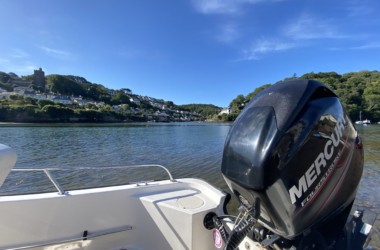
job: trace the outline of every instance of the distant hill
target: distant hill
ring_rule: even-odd
[[[6,83],[11,79],[10,75],[6,74],[8,73],[2,72],[0,70],[0,83]]]
[[[216,106],[211,104],[188,104],[186,105],[179,105],[178,107],[181,109],[188,111],[195,112],[199,114],[203,117],[210,118],[213,116],[218,114],[222,109],[222,108]]]
[[[107,103],[111,104],[111,90],[107,88],[100,84],[95,84],[88,81],[84,78],[78,76],[53,74],[46,76],[46,81],[49,88],[51,92],[69,96],[81,96],[84,98],[91,99],[97,101],[103,101]]]
[[[4,89],[8,91],[11,91],[13,88],[14,87],[7,83],[13,78],[8,74],[0,71],[0,88]]]
[[[380,122],[380,71],[364,71],[346,73],[342,75],[335,72],[331,72],[307,73],[299,77],[305,79],[314,79],[322,82],[334,90],[334,92],[338,95],[352,120],[358,120],[360,112],[362,112],[362,118]],[[93,83],[88,81],[84,77],[69,75],[63,75],[53,74],[46,76],[46,82],[50,90],[54,93],[70,96],[82,96],[83,98],[105,103],[111,105],[127,104],[131,107],[136,107],[135,103],[130,101],[132,96],[137,96],[126,88],[118,90],[109,89],[101,84]],[[212,104],[197,104],[177,105],[170,101],[158,100],[163,105],[180,110],[195,112],[201,115],[203,118],[224,121],[233,121],[249,101],[261,90],[272,84],[265,84],[246,95],[239,95],[231,101],[230,105],[232,112],[231,114],[218,115],[222,109]],[[32,75],[19,77],[14,73],[6,73],[0,71],[0,88],[11,92],[15,86],[14,82],[25,80],[32,80]],[[140,106],[146,109],[155,110],[155,107],[141,99]],[[293,78],[286,78],[283,81],[289,80]]]
[[[197,119],[205,120],[220,112],[221,108],[210,104],[199,104],[177,105],[172,102],[152,97],[143,97],[133,93],[130,89],[124,88],[117,90],[107,88],[101,84],[93,83],[83,77],[71,75],[66,75],[52,74],[45,77],[46,83],[50,93],[62,96],[77,97],[81,97],[85,100],[90,100],[96,102],[103,103],[110,106],[121,105],[132,113],[131,109],[136,109],[132,112],[137,112],[136,110],[141,110],[145,115],[157,113],[156,115],[163,111],[171,117],[178,120],[182,116],[188,119],[187,112],[191,112],[194,117],[198,117]],[[19,77],[13,73],[0,72],[0,88],[10,92],[16,87],[33,87],[33,75]],[[185,111],[184,115],[177,115],[178,111]],[[34,105],[36,104],[25,103],[20,105]],[[43,91],[42,88],[35,90]],[[32,119],[33,115],[29,117]]]
[[[84,98],[115,105],[124,103],[130,104],[129,97],[132,92],[130,89],[126,88],[119,90],[115,90],[107,88],[101,84],[93,83],[89,81],[85,78],[80,76],[52,74],[46,76],[46,82],[51,92],[69,96],[81,96]],[[199,104],[177,105],[171,102],[166,102],[162,100],[166,105],[173,106],[186,111],[196,112],[206,117],[220,112],[221,108],[210,104]],[[7,83],[11,80],[20,79],[17,75],[13,73],[0,72],[0,86],[6,90],[11,91],[14,85]],[[21,79],[26,80],[32,79],[32,75],[22,77]]]
[[[339,97],[350,117],[354,121],[359,120],[359,115],[362,111],[362,119],[369,119],[373,121],[380,121],[380,71],[374,71],[362,70],[364,71],[346,73],[342,75],[335,72],[306,73],[298,78],[309,79],[320,81],[330,87]],[[271,85],[272,84],[266,84],[261,86],[245,96],[243,95],[238,95],[235,99],[231,101],[230,106],[233,111],[230,115],[230,119],[234,120],[248,102],[261,90]],[[285,78],[283,81],[294,79],[293,77],[291,78]]]

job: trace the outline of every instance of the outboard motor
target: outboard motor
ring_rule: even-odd
[[[267,246],[280,239],[284,249],[286,244],[299,249],[315,248],[318,243],[320,249],[342,247],[342,243],[336,242],[337,232],[342,232],[354,201],[357,189],[363,170],[363,151],[361,141],[355,129],[334,92],[322,83],[312,80],[293,80],[286,82],[278,83],[263,90],[250,101],[238,117],[231,128],[225,143],[221,170],[230,189],[240,202],[242,208],[248,216],[244,224],[229,236],[226,249],[234,249],[244,235],[250,232],[256,241],[266,241],[263,245]],[[311,240],[314,247],[307,246]],[[271,234],[272,240],[267,240]],[[328,240],[334,238],[334,243]]]

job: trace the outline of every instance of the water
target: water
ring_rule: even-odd
[[[0,126],[0,142],[14,148],[18,155],[16,167],[64,167],[87,166],[114,166],[140,164],[159,164],[168,167],[175,178],[194,177],[205,179],[219,187],[227,188],[221,176],[220,169],[224,141],[230,127],[229,123],[138,123],[134,124],[126,124],[58,125]],[[67,183],[72,188],[76,188],[76,184],[92,186],[92,183],[99,183],[97,177],[101,178],[104,185],[125,183],[136,178],[151,179],[156,179],[154,170],[144,171],[135,173],[136,171],[105,177],[106,173],[99,173],[100,177],[92,175],[86,178],[87,185],[80,180],[76,183]],[[26,180],[22,180],[22,184],[26,186]],[[140,172],[142,176],[136,177]],[[17,179],[12,183],[21,181]],[[21,189],[19,184],[17,189]],[[152,173],[150,177],[148,173]]]
[[[364,147],[365,158],[363,175],[360,183],[357,195],[355,202],[358,207],[362,208],[377,214],[377,218],[374,225],[373,235],[373,239],[370,244],[376,248],[374,249],[380,249],[380,125],[370,125],[368,126],[357,126],[357,129],[362,138]]]
[[[0,143],[5,144],[15,149],[18,155],[17,167],[63,167],[70,168],[78,166],[114,166],[140,164],[160,164],[166,166],[172,173],[175,178],[194,177],[204,179],[220,189],[228,190],[221,175],[220,168],[223,148],[225,139],[230,127],[229,123],[138,123],[134,124],[113,124],[33,125],[20,125],[4,124],[0,125]],[[356,206],[380,214],[380,126],[372,125],[367,127],[359,126],[358,131],[362,137],[365,148],[365,165],[363,177],[360,183],[356,201]],[[146,180],[161,178],[166,178],[163,172],[147,169],[135,171],[90,171],[82,171],[74,175],[70,172],[56,173],[65,188],[71,189],[101,185],[114,185],[133,181],[137,178]],[[5,193],[22,190],[28,193],[43,191],[50,191],[55,190],[42,174],[18,173],[12,173],[4,185]],[[380,248],[379,234],[374,234],[375,246]],[[375,231],[380,230],[380,219],[376,220]]]

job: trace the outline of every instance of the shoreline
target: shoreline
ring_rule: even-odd
[[[126,126],[130,125],[143,126],[162,125],[191,124],[204,124],[227,123],[232,123],[230,122],[204,121],[188,121],[162,122],[136,121],[114,122],[101,122],[103,121],[95,122],[4,122],[0,121],[0,127],[18,127],[16,126],[25,127],[50,127],[48,126],[55,127],[76,127],[97,126],[101,127],[104,126]]]

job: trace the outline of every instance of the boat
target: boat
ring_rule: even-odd
[[[294,80],[274,85],[264,90],[251,100],[233,124],[226,139],[221,168],[221,172],[231,192],[239,201],[239,210],[229,213],[226,208],[230,194],[215,187],[205,181],[195,178],[183,178],[175,179],[166,167],[159,165],[109,166],[106,170],[123,169],[159,168],[168,175],[164,180],[143,180],[121,185],[70,190],[66,190],[55,177],[55,171],[96,171],[99,167],[57,168],[14,168],[17,157],[13,149],[5,145],[0,145],[0,187],[4,184],[10,172],[42,172],[55,188],[55,192],[46,192],[0,196],[0,249],[97,249],[101,250],[162,249],[250,249],[362,249],[367,246],[372,230],[373,221],[366,219],[365,211],[353,209],[353,202],[363,169],[363,149],[360,138],[336,95],[322,83],[310,80]]]
[[[357,121],[355,123],[358,125],[362,125],[366,126],[371,124],[371,121],[367,119],[363,120]]]
[[[358,121],[354,122],[356,123],[354,124],[361,125],[363,124],[362,117],[361,116],[362,112],[361,110],[359,116],[360,116]]]
[[[371,121],[367,119],[363,120],[362,119],[361,117],[362,111],[360,111],[360,120],[355,122],[355,124],[360,125],[367,125],[371,124]]]
[[[371,121],[367,119],[363,120],[362,123],[363,125],[367,125],[371,124]]]
[[[174,180],[168,171],[168,180],[158,181],[143,181],[133,184],[110,187],[94,188],[82,190],[64,190],[53,176],[53,172],[68,169],[13,169],[13,171],[42,171],[53,183],[58,191],[48,193],[6,196],[0,197],[0,230],[1,234],[0,249],[97,249],[101,250],[110,249],[213,249],[212,233],[203,226],[203,219],[207,213],[212,212],[219,214],[224,214],[223,209],[226,194],[203,181],[195,179],[180,179]],[[14,159],[15,155],[8,147],[2,145],[0,149],[2,162]],[[157,165],[149,165],[120,167],[117,168],[140,168],[157,167],[167,171],[164,167]],[[2,180],[12,164],[2,165]],[[90,171],[96,168],[80,169]]]

